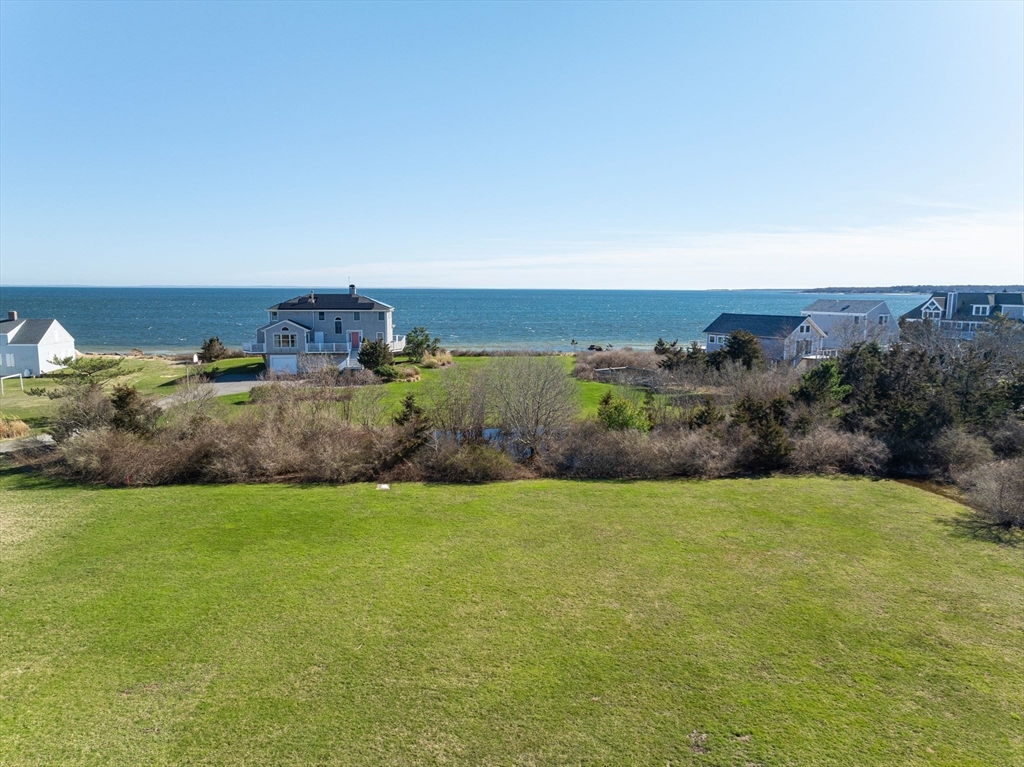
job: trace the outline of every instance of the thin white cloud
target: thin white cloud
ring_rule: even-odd
[[[685,289],[813,287],[831,285],[884,285],[946,283],[1006,284],[1024,282],[1024,215],[987,216],[973,215],[921,218],[902,226],[849,228],[826,231],[789,230],[745,233],[693,233],[670,238],[638,239],[629,244],[595,242],[550,244],[537,253],[537,246],[522,245],[519,254],[473,258],[413,260],[400,259],[257,273],[252,276],[260,284],[295,284],[296,280],[311,284],[335,284],[351,278],[364,285],[393,286]]]

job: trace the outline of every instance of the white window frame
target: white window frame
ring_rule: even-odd
[[[340,316],[336,316],[334,320],[334,331],[336,335],[341,335],[344,333],[344,329],[342,319]]]
[[[356,311],[357,312],[353,312],[353,321],[360,321],[361,317],[360,312]]]
[[[298,348],[297,339],[297,334],[282,332],[273,334],[273,348],[286,349]]]
[[[889,315],[885,314],[881,314],[878,318],[878,325],[884,325],[888,324],[889,320]]]
[[[378,320],[381,321],[386,321],[386,311],[382,311],[378,312]]]
[[[989,311],[990,307],[987,305],[973,305],[973,316],[989,316]]]

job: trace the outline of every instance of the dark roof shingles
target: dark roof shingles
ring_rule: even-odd
[[[3,320],[0,324],[0,332],[6,332],[9,327],[20,324],[15,333],[8,343],[18,345],[29,345],[38,343],[56,320],[50,317],[49,319]]]
[[[313,294],[312,298],[308,293],[267,308],[272,311],[385,311],[393,308],[372,299],[356,294],[340,293],[338,294]]]
[[[758,337],[767,338],[786,338],[803,323],[808,321],[808,317],[792,315],[771,315],[723,313],[706,328],[701,332],[708,333],[730,333],[737,330],[744,330]]]

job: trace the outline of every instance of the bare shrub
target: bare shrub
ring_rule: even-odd
[[[19,419],[5,417],[0,419],[0,439],[8,439],[20,437],[28,435],[31,432],[29,426]]]
[[[364,368],[362,369],[347,368],[340,373],[338,380],[338,385],[343,386],[367,386],[379,384],[379,379],[373,372]]]
[[[567,376],[562,363],[555,358],[511,357],[492,361],[486,369],[488,391],[492,396],[496,420],[508,445],[518,454],[529,459],[534,457],[547,441],[558,436],[569,424],[579,409],[578,394],[575,382]]]
[[[285,479],[295,481],[322,482],[348,482],[371,477],[373,470],[373,453],[371,441],[365,431],[346,422],[335,412],[311,407],[307,405],[288,408],[267,407],[253,408],[232,421],[229,428],[219,431],[217,453],[211,457],[207,474],[210,481],[252,482]]]
[[[789,457],[790,465],[793,470],[802,473],[830,473],[869,474],[882,472],[888,461],[889,453],[884,443],[866,434],[843,432],[824,426],[817,426],[793,442],[793,450]]]
[[[66,387],[67,391],[62,398],[50,430],[52,435],[57,442],[64,441],[80,431],[105,427],[110,425],[114,412],[112,404],[102,389],[97,385],[84,384]]]
[[[320,388],[331,388],[339,385],[340,372],[335,364],[328,355],[316,354],[299,354],[296,361],[297,369],[305,384]]]
[[[947,428],[938,435],[932,444],[932,457],[937,470],[947,474],[968,471],[993,459],[993,452],[988,442],[983,438],[957,428]]]
[[[187,438],[178,439],[169,432],[162,433],[158,439],[147,439],[135,433],[106,428],[101,428],[78,433],[61,445],[62,463],[51,466],[51,471],[78,479],[109,485],[152,485],[203,480],[206,475],[206,467],[215,448],[214,443],[204,435],[192,435]]]
[[[476,483],[520,479],[532,476],[531,472],[511,460],[509,456],[493,445],[482,442],[461,443],[450,437],[441,437],[429,447],[418,454],[414,462],[421,470],[420,477],[426,481],[461,483]]]
[[[422,395],[428,417],[434,427],[458,440],[482,438],[488,411],[488,395],[485,373],[481,370],[471,370],[456,366],[446,369],[423,384]]]
[[[722,383],[731,387],[737,400],[748,398],[755,400],[770,400],[780,397],[788,398],[792,389],[800,383],[801,375],[790,365],[779,365],[758,369],[746,370],[741,364],[733,364],[729,366],[722,365]]]
[[[391,405],[386,388],[377,384],[358,388],[355,393],[352,404],[352,414],[351,419],[357,424],[366,429],[383,426],[387,420],[388,413]]]
[[[672,429],[657,432],[651,435],[650,441],[656,458],[656,463],[662,467],[666,476],[700,477],[709,478],[724,476],[730,474],[733,470],[736,458],[736,449],[709,429]]]
[[[1024,420],[1012,414],[1007,414],[992,430],[989,435],[992,443],[992,448],[996,455],[1002,458],[1009,458],[1024,455]]]
[[[624,349],[597,352],[582,351],[577,354],[572,375],[582,380],[594,380],[594,370],[610,368],[636,368],[642,370],[656,371],[661,357],[652,351],[636,351]]]
[[[595,479],[641,479],[667,476],[667,468],[651,448],[648,436],[642,432],[608,430],[593,422],[584,422],[574,426],[561,440],[551,445],[545,457],[545,462],[548,472],[561,477]]]
[[[982,465],[957,475],[957,481],[963,490],[965,497],[975,510],[982,521],[990,525],[1009,528],[1024,528],[1024,458],[1016,458]]]

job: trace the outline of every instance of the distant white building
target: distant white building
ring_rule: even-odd
[[[22,374],[28,376],[36,376],[61,368],[51,362],[56,358],[74,357],[75,353],[75,340],[56,319],[19,319],[16,311],[9,311],[7,319],[0,321],[0,375]]]
[[[802,315],[811,318],[826,335],[822,345],[825,350],[839,350],[847,348],[856,343],[876,341],[885,349],[899,341],[899,328],[886,302],[876,300],[849,300],[819,299],[801,311]]]

